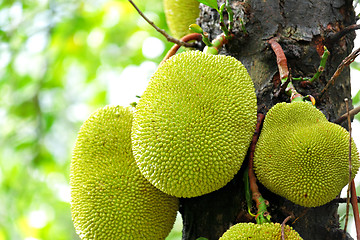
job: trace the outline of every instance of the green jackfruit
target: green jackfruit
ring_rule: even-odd
[[[227,230],[219,240],[246,240],[250,239],[255,240],[281,240],[281,224],[277,223],[266,223],[262,224],[246,223],[238,223]],[[284,233],[285,239],[290,240],[302,240],[298,233],[289,226],[285,225],[284,229]]]
[[[175,219],[178,207],[178,199],[165,194],[154,187],[142,176],[134,160],[131,148],[131,140],[130,136],[133,114],[129,109],[118,106],[108,106],[96,111],[83,124],[78,135],[71,163],[70,183],[71,189],[71,208],[73,221],[77,232],[82,239],[164,239],[171,230]]]
[[[231,180],[240,168],[245,156],[255,129],[257,110],[256,98],[253,83],[244,66],[233,57],[221,55],[211,55],[196,51],[189,51],[175,55],[161,65],[152,77],[136,108],[132,133],[132,139],[134,156],[143,175],[155,186],[166,193],[179,197],[195,197],[214,191],[222,187]]]
[[[254,167],[258,180],[267,188],[271,191],[299,205],[307,207],[314,207],[322,205],[334,199],[348,182],[349,176],[349,166],[348,162],[349,148],[349,133],[342,127],[333,123],[328,122],[325,116],[317,109],[310,104],[303,102],[294,102],[292,103],[281,103],[277,104],[267,113],[259,140],[256,146],[254,158]],[[354,177],[360,166],[359,157],[354,141],[352,139],[352,150],[351,154],[352,162],[352,177]]]
[[[196,23],[196,20],[199,16],[200,11],[199,8],[199,2],[196,0],[164,0],[164,8],[167,24],[171,32],[172,36],[176,38],[180,38],[190,33],[189,28],[190,25]]]

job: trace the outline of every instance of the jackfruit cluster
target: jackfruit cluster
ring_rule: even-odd
[[[150,184],[141,174],[134,159],[132,152],[130,132],[134,115],[130,109],[117,106],[108,106],[94,112],[83,124],[78,134],[71,162],[70,182],[71,192],[71,209],[74,225],[79,236],[83,239],[164,239],[171,230],[175,219],[178,207],[178,199],[161,192]]]
[[[196,51],[189,51],[175,55],[161,65],[153,75],[147,88],[136,107],[132,132],[133,153],[141,172],[152,184],[165,193],[178,197],[196,197],[216,190],[222,187],[231,180],[241,167],[255,129],[257,110],[256,96],[253,83],[244,66],[233,57],[221,55],[212,55]]]
[[[164,0],[164,8],[166,19],[167,24],[173,37],[177,38],[181,38],[186,35],[190,33],[189,26],[192,24],[196,23],[196,20],[199,15],[200,10],[199,9],[199,2],[196,0]]]
[[[279,103],[269,110],[265,118],[263,128],[256,146],[254,158],[254,170],[259,181],[267,188],[271,191],[299,205],[307,207],[315,207],[325,204],[335,198],[349,181],[349,134],[347,130],[336,124],[328,122],[325,116],[317,109],[310,104],[303,102],[294,102],[292,103]],[[352,177],[354,177],[360,166],[359,155],[355,143],[351,139],[352,147],[351,155],[352,163]]]
[[[238,223],[227,230],[219,240],[246,240],[250,239],[255,240],[282,240],[281,233],[281,225],[278,223],[266,223],[262,224],[246,223]],[[299,234],[289,226],[285,224],[284,231],[284,235],[285,239],[290,240],[302,240]]]

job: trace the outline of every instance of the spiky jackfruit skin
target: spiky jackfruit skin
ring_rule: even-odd
[[[164,0],[164,8],[167,24],[173,37],[180,38],[190,33],[189,26],[196,23],[196,20],[199,16],[199,2],[196,0]]]
[[[256,240],[281,240],[281,225],[278,223],[266,223],[262,224],[246,223],[238,223],[227,230],[219,240],[249,240],[247,239]],[[284,233],[285,239],[290,240],[302,240],[299,234],[289,226],[285,225],[284,229]]]
[[[263,185],[271,191],[299,205],[307,207],[314,207],[322,205],[334,199],[348,182],[349,176],[349,167],[348,163],[349,149],[349,133],[342,127],[333,123],[328,122],[325,116],[317,109],[310,104],[303,102],[295,102],[293,103],[280,103],[275,105],[266,115],[262,131],[256,146],[254,158],[254,167],[257,178]],[[352,139],[352,177],[354,177],[359,167],[359,156],[354,142]]]
[[[255,129],[257,111],[256,98],[253,83],[245,68],[239,61],[232,57],[221,55],[211,55],[196,51],[189,51],[175,55],[159,67],[152,77],[136,108],[132,132],[133,152],[138,165],[142,173],[151,183],[164,192],[177,197],[195,197],[214,191],[222,187],[231,180],[240,168],[245,156]]]
[[[93,113],[83,124],[78,135],[72,157],[70,178],[71,194],[71,208],[73,221],[77,232],[82,239],[122,239],[126,240],[133,239],[164,239],[172,229],[178,207],[178,199],[165,194],[154,187],[142,176],[136,164],[132,154],[130,134],[133,117],[132,110],[118,106],[108,106]]]

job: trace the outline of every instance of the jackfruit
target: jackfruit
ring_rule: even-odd
[[[263,128],[256,146],[254,157],[254,170],[259,181],[267,188],[271,191],[299,205],[307,207],[314,207],[322,205],[330,201],[336,197],[349,180],[349,165],[348,161],[349,151],[349,134],[347,130],[338,125],[328,122],[325,116],[317,109],[310,104],[303,102],[294,102],[292,103],[279,103],[269,110],[265,118]],[[352,149],[351,153],[352,165],[352,177],[354,177],[360,166],[358,153],[354,142],[352,139]]]
[[[230,56],[206,54],[198,51],[188,51],[176,55],[172,57],[159,67],[152,77],[136,108],[132,132],[132,138],[134,157],[143,175],[155,186],[164,192],[177,197],[195,197],[214,191],[222,187],[231,180],[240,168],[245,156],[255,129],[257,110],[256,98],[253,83],[244,66],[237,60]]]
[[[219,240],[246,240],[250,239],[255,240],[282,240],[281,233],[281,224],[277,223],[266,223],[262,224],[246,223],[238,223],[227,230]],[[290,240],[302,240],[299,234],[289,226],[285,224],[284,231],[284,235],[285,239]]]
[[[186,35],[190,33],[189,26],[192,24],[196,23],[196,20],[200,13],[199,6],[199,2],[196,0],[164,0],[164,8],[167,24],[173,37],[177,38],[181,38]]]
[[[175,219],[178,207],[178,199],[165,194],[154,187],[142,176],[134,160],[131,148],[131,140],[130,136],[133,114],[130,109],[117,106],[108,106],[94,112],[83,124],[78,134],[71,163],[70,183],[71,189],[71,207],[73,222],[77,233],[83,239],[164,239],[171,230]]]

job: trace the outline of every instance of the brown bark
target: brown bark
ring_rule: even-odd
[[[234,30],[235,37],[221,50],[221,54],[230,55],[240,60],[246,67],[254,82],[258,101],[258,111],[265,114],[272,106],[279,102],[288,101],[288,97],[281,93],[277,98],[275,94],[281,85],[275,56],[267,41],[271,38],[277,36],[288,60],[288,66],[293,77],[312,77],[317,70],[324,45],[328,48],[331,54],[321,77],[312,84],[304,87],[299,83],[294,83],[297,90],[304,95],[312,94],[317,100],[316,106],[325,114],[329,121],[333,121],[345,113],[344,97],[351,99],[349,68],[345,69],[321,99],[317,97],[343,59],[352,51],[355,33],[351,32],[339,39],[331,38],[335,34],[355,23],[355,16],[352,5],[352,1],[348,0],[250,0],[239,1],[233,0],[231,4],[234,11],[234,17],[235,21]],[[180,211],[184,222],[183,239],[190,240],[204,237],[210,240],[217,239],[231,226],[239,222],[245,222],[252,221],[252,217],[248,216],[243,189],[242,175],[246,166],[243,166],[234,179],[221,189],[212,193],[195,198],[181,199]],[[265,199],[270,202],[269,210],[273,221],[281,223],[288,215],[293,217],[287,223],[297,230],[305,240],[346,239],[352,239],[349,235],[345,235],[339,227],[339,217],[337,213],[338,203],[332,202],[318,208],[305,208],[294,204],[289,201],[270,192],[259,183],[259,189]],[[214,39],[220,32],[217,12],[201,4],[201,13],[197,23]],[[248,35],[244,34],[241,30],[239,18],[243,18]]]

